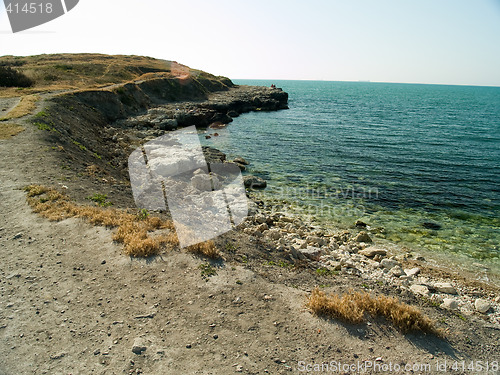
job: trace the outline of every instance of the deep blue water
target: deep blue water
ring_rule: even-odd
[[[403,245],[443,254],[451,254],[488,263],[494,267],[500,264],[500,88],[432,85],[347,82],[280,81],[236,81],[235,83],[267,86],[274,83],[289,93],[289,110],[251,113],[240,116],[216,137],[203,142],[219,148],[231,156],[239,155],[251,161],[250,172],[268,179],[269,187],[264,193],[267,198],[289,201],[298,210],[302,210],[333,226],[351,226],[356,219],[361,219],[379,230],[377,236]],[[425,228],[424,222],[438,223],[442,229],[434,230]]]

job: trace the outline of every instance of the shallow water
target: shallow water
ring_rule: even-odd
[[[376,236],[413,248],[445,256],[458,263],[463,261],[480,262],[500,272],[500,88],[455,86],[343,82],[279,81],[235,81],[239,84],[264,85],[276,84],[290,94],[289,111],[244,113],[225,129],[218,131],[221,136],[207,140],[201,136],[203,143],[219,148],[230,156],[242,156],[251,161],[251,172],[268,180],[269,188],[263,193],[267,198],[288,201],[299,211],[310,213],[332,227],[349,227],[359,218],[378,229]],[[428,229],[424,223],[437,223],[441,229]]]

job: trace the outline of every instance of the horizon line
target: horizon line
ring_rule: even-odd
[[[368,80],[339,80],[317,79],[287,79],[279,78],[281,79],[261,78],[230,78],[232,81],[237,80],[247,80],[270,81],[291,81],[326,82],[338,82],[361,83],[377,83],[400,84],[427,85],[453,86],[478,87],[491,87],[500,88],[500,84],[483,84],[449,83],[436,83],[414,82],[374,81]]]

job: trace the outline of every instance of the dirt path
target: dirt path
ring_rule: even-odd
[[[12,98],[1,98],[0,96],[0,118],[5,116],[13,109],[18,105],[21,99],[20,97]]]
[[[300,361],[310,364],[337,361],[347,364],[376,360],[380,364],[431,364],[433,371],[438,362],[466,359],[481,360],[498,359],[498,330],[477,329],[480,324],[463,323],[451,314],[443,315],[451,322],[458,321],[449,335],[449,342],[431,336],[417,335],[402,335],[386,324],[374,320],[370,325],[351,326],[316,318],[303,308],[307,288],[285,286],[280,280],[287,278],[287,270],[273,269],[274,282],[249,269],[245,264],[213,263],[218,275],[203,279],[199,266],[208,261],[183,253],[175,252],[149,261],[129,259],[122,254],[120,246],[112,242],[110,230],[88,225],[77,219],[52,223],[34,214],[27,205],[22,187],[42,179],[58,184],[57,161],[39,139],[38,130],[28,125],[26,131],[7,141],[0,141],[0,250],[2,257],[0,272],[0,375],[27,374],[277,374],[302,373]],[[341,276],[333,282],[345,288],[355,281],[347,276]],[[427,373],[422,370],[401,373]]]

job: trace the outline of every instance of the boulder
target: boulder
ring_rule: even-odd
[[[256,223],[260,224],[265,223],[266,223],[267,219],[266,216],[265,216],[261,214],[257,215],[256,215],[254,219]]]
[[[246,166],[243,164],[233,161],[232,164],[236,165],[240,170],[240,171],[244,171],[246,170]]]
[[[363,231],[361,231],[355,238],[354,240],[359,243],[363,242],[365,243],[369,243],[373,242],[371,238],[370,237],[367,232]]]
[[[457,310],[459,307],[458,301],[454,299],[450,298],[445,298],[440,306],[442,308],[444,308],[452,310]]]
[[[386,256],[387,254],[387,250],[375,247],[376,246],[371,246],[362,250],[358,251],[358,254],[363,255],[370,258],[375,256],[376,255]]]
[[[316,261],[318,261],[320,258],[322,254],[322,250],[320,248],[311,246],[306,247],[308,248],[298,250],[303,254],[303,255],[309,259]]]
[[[261,178],[256,176],[250,175],[249,176],[245,176],[244,175],[243,180],[245,187],[250,188],[262,189],[266,187],[267,186],[267,182]]]
[[[383,267],[389,270],[396,266],[400,266],[399,262],[393,259],[383,259],[380,263]]]
[[[434,288],[439,292],[449,294],[457,294],[457,292],[456,290],[451,283],[446,282],[444,283],[436,283],[434,284]]]
[[[367,226],[368,225],[364,222],[360,220],[358,220],[355,222],[355,226],[359,228],[366,228]]]
[[[217,177],[208,175],[209,174],[197,174],[191,178],[191,184],[197,189],[201,191],[212,191],[212,188],[216,190],[220,188],[221,184]]]
[[[323,238],[315,236],[307,236],[306,238],[306,242],[309,244],[316,246],[325,246],[326,244],[326,240]]]
[[[239,115],[239,113],[237,111],[231,110],[229,111],[228,111],[227,115],[233,118],[238,117]]]
[[[424,228],[433,230],[437,230],[441,229],[441,225],[433,222],[425,222],[421,224]]]
[[[300,260],[305,260],[306,258],[304,254],[302,254],[301,250],[300,250],[298,245],[292,245],[290,249],[290,252],[293,257]]]
[[[427,297],[430,296],[430,292],[428,288],[424,285],[415,284],[411,286],[410,289],[414,294],[423,296]]]
[[[241,157],[237,157],[233,159],[233,162],[245,165],[249,165],[250,163],[248,161]]]
[[[476,298],[474,305],[477,311],[484,314],[485,313],[491,308],[491,304],[486,300],[478,298],[477,300]]]
[[[162,119],[157,125],[160,130],[170,131],[176,129],[178,126],[178,121],[175,119]]]
[[[147,345],[146,347],[144,339],[140,338],[136,338],[133,343],[132,350],[132,352],[138,355],[143,354],[141,353],[147,350]]]
[[[263,232],[269,229],[268,225],[265,223],[263,223],[258,226],[257,226],[256,230],[262,233]]]
[[[272,240],[276,240],[280,239],[281,235],[280,231],[277,229],[271,229],[264,232],[264,235]]]
[[[403,270],[400,266],[396,266],[390,269],[390,273],[395,276],[398,277],[405,275],[404,271]]]
[[[406,275],[410,277],[414,277],[418,275],[421,271],[420,268],[416,267],[415,268],[409,269],[405,269],[404,271]]]

